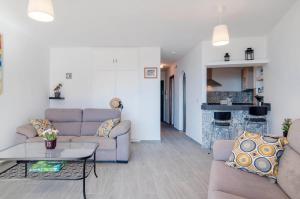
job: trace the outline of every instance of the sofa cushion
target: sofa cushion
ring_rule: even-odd
[[[250,199],[288,199],[287,195],[282,191],[278,185],[271,182],[270,179],[253,174],[241,171],[237,169],[226,166],[223,161],[213,161],[211,170],[209,190],[210,194],[215,191],[220,191],[228,193],[234,195]]]
[[[296,120],[292,123],[292,124],[289,130],[288,139],[289,145],[296,151],[300,154],[300,119]]]
[[[69,142],[76,136],[58,136],[57,139],[58,142]],[[44,139],[41,137],[33,137],[35,138],[30,138],[25,141],[31,143],[36,142],[44,142]]]
[[[99,149],[104,150],[112,150],[116,149],[116,140],[114,139],[107,138],[103,137],[93,136],[79,136],[81,137],[76,137],[72,139],[72,142],[88,142],[99,143]]]
[[[101,122],[82,122],[81,131],[81,136],[93,136],[97,135],[97,131],[100,126],[103,123]]]
[[[210,194],[208,199],[247,199],[247,198],[234,195],[220,191],[214,191],[211,193]]]
[[[109,137],[112,138],[116,138],[116,137],[124,134],[128,132],[131,128],[131,122],[127,120],[125,120],[123,121],[113,128],[110,132]]]
[[[120,111],[111,109],[86,109],[84,110],[83,111],[83,121],[86,122],[103,122],[109,119],[120,118],[121,116],[121,115]]]
[[[53,122],[53,126],[59,131],[58,135],[63,136],[80,136],[81,132],[81,122]]]
[[[17,128],[16,131],[16,132],[25,136],[28,138],[32,138],[37,136],[38,135],[36,130],[33,126],[32,124],[26,124],[24,125],[23,125]]]
[[[118,124],[120,123],[120,118],[115,118],[117,119],[110,119],[103,122],[100,126],[97,131],[97,135],[101,137],[109,137],[110,134],[112,129]]]
[[[300,163],[300,154],[298,153],[289,146],[286,146],[285,152],[284,153],[280,161],[279,168],[278,179],[278,183],[283,190],[288,194],[290,198],[300,198],[300,171],[299,167]]]
[[[46,130],[54,128],[53,125],[49,120],[45,119],[34,119],[30,121],[30,122],[35,129],[36,129],[38,136],[43,136],[44,131],[46,131]]]
[[[244,132],[243,134],[236,139],[231,155],[229,159],[226,163],[229,166],[260,175],[265,176],[276,179],[278,174],[278,162],[284,150],[281,138],[275,138],[258,134],[248,132]]]
[[[82,110],[80,109],[47,109],[45,113],[45,118],[51,121],[52,122],[81,122],[82,120]]]

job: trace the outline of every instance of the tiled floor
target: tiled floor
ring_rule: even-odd
[[[162,142],[149,142],[133,143],[131,148],[132,152],[131,159],[128,164],[100,163],[97,165],[99,178],[97,179],[91,174],[87,181],[87,198],[90,199],[185,199],[207,199],[207,188],[211,161],[211,157],[205,150],[201,149],[201,146],[183,134],[163,124],[162,127]],[[42,199],[82,199],[82,181],[41,181],[19,180],[2,180],[0,183],[0,199],[33,199],[37,198]]]

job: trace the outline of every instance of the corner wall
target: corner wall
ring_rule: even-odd
[[[271,114],[272,126],[272,132],[275,133],[281,134],[281,124],[284,118],[291,118],[293,119],[300,118],[300,94],[299,90],[300,82],[300,61],[299,57],[300,53],[300,28],[299,24],[300,18],[300,3],[298,0],[295,4],[289,11],[278,23],[271,32],[268,37],[268,48],[270,63],[265,69],[265,100],[272,103],[272,110]]]
[[[3,93],[0,97],[0,150],[14,144],[16,132],[16,128],[24,123],[28,123],[30,119],[39,118],[43,118],[44,112],[48,105],[49,53],[49,49],[41,45],[34,40],[27,36],[22,32],[4,22],[0,22],[0,32],[3,37],[3,45],[4,54],[3,59],[4,75],[4,86]]]

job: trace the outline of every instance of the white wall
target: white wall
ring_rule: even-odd
[[[50,107],[71,108],[109,108],[109,101],[114,97],[120,97],[123,102],[124,106],[122,114],[122,119],[128,119],[132,121],[132,140],[160,140],[160,72],[159,68],[160,64],[160,48],[152,47],[154,48],[127,48],[126,51],[133,55],[135,60],[129,60],[130,64],[123,67],[117,67],[106,65],[101,63],[106,60],[106,56],[102,57],[103,48],[52,48],[50,55],[50,84],[52,88],[60,82],[64,83],[62,92],[66,99],[62,101],[51,101]],[[144,79],[144,67],[158,67],[158,79]],[[72,73],[73,77],[71,80],[65,80],[66,73]],[[120,52],[119,56],[123,56],[122,49],[115,49],[111,48],[112,52]]]
[[[4,22],[0,22],[0,31],[3,36],[4,50],[4,89],[3,93],[0,97],[0,150],[13,144],[14,144],[15,135],[15,131],[17,127],[25,123],[28,123],[30,119],[39,118],[43,118],[44,112],[48,106],[49,70],[49,51],[47,47],[42,46],[22,32]]]
[[[300,94],[299,90],[300,80],[300,61],[299,57],[300,53],[300,28],[299,24],[300,18],[300,3],[298,0],[288,13],[283,17],[270,34],[268,38],[268,45],[269,57],[271,61],[269,65],[265,69],[264,75],[265,91],[265,100],[272,103],[272,110],[271,114],[272,120],[272,132],[281,134],[281,124],[284,118],[289,117],[295,119],[300,117]]]
[[[175,124],[181,131],[183,127],[183,87],[182,80],[184,71],[186,74],[186,109],[187,113],[186,118],[186,131],[187,135],[196,141],[200,143],[202,142],[202,113],[201,108],[202,98],[203,94],[201,92],[203,75],[202,60],[201,53],[202,55],[202,47],[200,42],[197,46],[190,50],[188,54],[179,61],[177,63],[177,67],[175,79],[177,86],[174,88],[178,89],[175,91],[176,97],[175,103],[176,107],[175,118]]]
[[[212,69],[212,79],[223,85],[219,87],[212,87],[210,91],[236,91],[238,92],[242,90],[242,81],[241,76],[242,72],[242,68],[214,68],[216,69]]]

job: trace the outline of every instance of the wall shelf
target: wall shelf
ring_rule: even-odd
[[[232,61],[224,62],[226,61],[218,62],[213,62],[206,64],[206,67],[209,68],[215,68],[232,67],[251,67],[264,66],[269,63],[269,60],[267,59],[258,59],[256,60],[248,60]]]
[[[64,100],[66,98],[62,97],[57,97],[59,98],[55,97],[49,97],[49,100]]]

